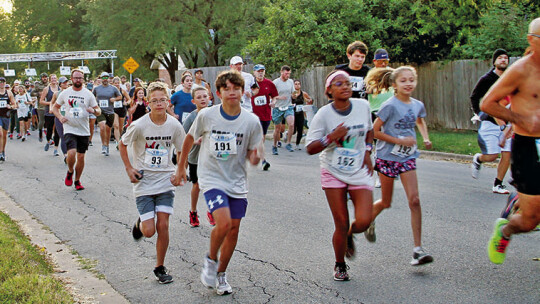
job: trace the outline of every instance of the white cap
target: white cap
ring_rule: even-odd
[[[239,63],[243,63],[243,59],[239,56],[235,56],[230,59],[230,65],[235,65]]]

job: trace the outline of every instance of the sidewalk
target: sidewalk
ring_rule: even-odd
[[[45,226],[40,223],[29,213],[9,197],[4,191],[0,189],[0,211],[4,212],[13,220],[17,222],[23,233],[29,237],[32,244],[45,250],[53,263],[55,275],[67,284],[68,291],[74,296],[76,303],[104,303],[106,304],[129,303],[124,297],[111,287],[111,286],[106,280],[97,278],[95,274],[83,269],[81,263],[78,261],[79,257],[73,254],[71,248],[63,243]]]

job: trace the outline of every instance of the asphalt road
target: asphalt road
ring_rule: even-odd
[[[515,236],[510,245],[506,262],[500,266],[491,264],[486,255],[485,248],[495,220],[505,204],[506,196],[490,193],[496,169],[484,168],[478,181],[471,178],[468,164],[427,160],[418,160],[418,172],[423,215],[423,247],[436,258],[431,265],[413,267],[409,265],[413,248],[409,211],[401,184],[395,183],[393,208],[383,212],[377,219],[377,243],[368,243],[361,234],[356,237],[357,258],[349,262],[351,282],[335,282],[332,277],[334,261],[331,241],[333,222],[323,192],[320,187],[318,156],[308,156],[303,150],[292,153],[280,148],[280,156],[267,156],[272,166],[267,173],[253,166],[249,171],[250,188],[248,213],[242,223],[238,245],[228,269],[229,282],[235,291],[232,295],[222,297],[200,284],[199,277],[204,255],[208,249],[211,228],[205,218],[205,203],[200,199],[201,228],[191,228],[188,223],[189,193],[191,185],[177,188],[175,203],[175,213],[170,222],[171,239],[166,265],[176,280],[170,285],[158,285],[152,273],[155,261],[155,237],[137,243],[132,239],[130,229],[137,216],[132,189],[117,151],[111,146],[111,157],[100,155],[99,134],[94,134],[95,145],[88,150],[82,182],[86,190],[78,192],[63,185],[66,168],[61,157],[52,157],[52,150],[45,153],[34,132],[26,142],[12,140],[7,143],[7,161],[0,165],[0,187],[82,256],[98,261],[97,270],[104,274],[111,285],[133,303],[358,303],[540,303],[540,263],[531,259],[540,256],[540,232]],[[378,188],[374,193],[374,199],[381,197]]]

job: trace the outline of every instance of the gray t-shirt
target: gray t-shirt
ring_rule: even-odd
[[[97,102],[103,113],[108,114],[114,114],[114,103],[109,100],[112,98],[121,96],[121,94],[117,88],[111,85],[105,86],[101,85],[93,88],[93,93],[96,97]]]
[[[280,78],[276,78],[273,82],[278,92],[279,96],[285,96],[288,98],[285,100],[277,99],[276,102],[275,108],[277,108],[281,110],[282,111],[287,110],[284,108],[291,106],[292,104],[292,94],[294,91],[294,84],[293,80],[289,79],[286,81],[284,81]]]
[[[188,163],[196,165],[198,162],[198,157],[200,149],[200,145],[198,145],[194,144],[191,149],[188,156]],[[186,133],[188,133],[191,127],[197,116],[198,112],[199,111],[195,110],[189,114],[186,118],[183,124],[184,129]],[[195,138],[196,142],[197,138]]]
[[[200,110],[194,123],[189,132],[195,140],[202,136],[197,172],[199,177],[199,185],[203,192],[213,189],[218,189],[223,191],[228,195],[235,198],[246,198],[248,190],[247,185],[247,170],[246,166],[248,150],[254,150],[262,141],[263,136],[261,127],[258,117],[242,108],[240,114],[235,117],[229,116],[222,111],[222,106],[214,106]]]
[[[407,137],[416,137],[415,127],[417,118],[422,118],[426,116],[426,112],[424,104],[420,101],[410,97],[411,103],[405,103],[401,101],[394,96],[383,103],[377,115],[384,123],[381,129],[382,132],[396,138]],[[380,140],[377,140],[377,158],[391,161],[404,162],[420,156],[416,145],[412,147],[408,147],[397,145]]]

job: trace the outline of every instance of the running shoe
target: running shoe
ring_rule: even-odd
[[[10,138],[12,141],[13,137],[13,134],[12,133],[8,133],[9,140]]]
[[[341,263],[337,263],[337,261],[334,268],[334,280],[337,281],[347,281],[350,279],[347,270],[349,269],[349,265],[348,267],[345,262]]]
[[[421,250],[415,251],[413,253],[413,258],[410,263],[411,265],[416,266],[425,264],[433,262],[433,258],[430,254],[426,253],[423,249],[419,249]]]
[[[198,227],[200,224],[197,213],[197,211],[194,212],[190,211],[189,214],[190,225],[193,227]]]
[[[160,284],[167,284],[173,282],[173,278],[172,276],[168,274],[168,272],[167,268],[162,265],[157,267],[153,270],[157,280]]]
[[[301,150],[301,149],[300,145],[296,145],[295,149],[297,150]]]
[[[355,254],[355,246],[354,241],[354,237],[351,233],[351,235],[347,237],[347,247],[346,251],[345,256],[350,259],[354,258]]]
[[[516,202],[518,201],[519,197],[517,192],[513,191],[509,196],[507,200],[507,203],[500,216],[502,218],[508,219],[510,215],[515,213],[518,209],[516,206]]]
[[[93,146],[93,145],[92,141],[89,141],[89,146]]]
[[[282,142],[280,141],[278,141],[277,146],[279,148],[283,147],[282,146]]]
[[[48,151],[50,147],[50,145],[54,142],[50,141],[49,142],[48,141],[44,147],[44,151]]]
[[[367,240],[372,243],[376,242],[375,223],[375,221],[373,220],[368,228],[364,231],[364,235]]]
[[[56,149],[54,149],[53,154],[55,156],[59,156],[58,150]]]
[[[224,272],[220,272],[217,274],[216,287],[216,291],[218,295],[224,295],[231,294],[232,292],[232,288],[227,281],[226,273]]]
[[[109,146],[105,146],[105,156],[109,156]]]
[[[215,226],[216,224],[214,219],[212,215],[212,212],[211,214],[208,210],[207,213],[207,219],[209,223],[211,226]]]
[[[379,175],[375,173],[374,176],[375,174],[375,188],[381,188],[381,184],[380,179],[378,176]]]
[[[262,165],[262,167],[264,171],[268,171],[269,167],[270,169],[270,164],[265,160],[263,160]]]
[[[39,139],[38,138],[39,142],[42,142],[43,140],[42,134],[40,132]]]
[[[17,139],[21,139],[22,137],[23,136],[19,133],[18,132]]]
[[[203,268],[201,274],[201,280],[202,284],[209,288],[213,288],[217,286],[216,281],[217,272],[218,266],[218,262],[211,259],[210,259],[208,255],[205,256]]]
[[[503,237],[501,228],[510,221],[506,220],[508,219],[498,218],[495,223],[494,227],[494,231],[488,243],[487,249],[489,258],[492,263],[498,264],[502,264],[505,259],[505,252],[510,240]]]
[[[481,155],[480,153],[476,153],[473,158],[473,160],[471,166],[471,174],[474,179],[478,179],[481,167],[481,164],[478,160]]]
[[[71,172],[68,171],[65,178],[65,185],[68,186],[72,186],[73,182],[72,176],[73,178],[73,172],[69,173]]]
[[[28,132],[27,130],[26,135],[30,136],[31,134],[29,130]]]
[[[143,237],[143,234],[140,229],[140,224],[141,222],[140,217],[139,217],[136,222],[133,226],[132,231],[132,235],[134,239],[138,241],[139,240]]]
[[[273,146],[272,149],[272,154],[274,155],[278,155],[278,151],[277,147]]]
[[[102,149],[101,154],[105,154],[106,152],[106,146],[102,145]]]
[[[0,156],[0,162],[4,162],[5,160],[5,158],[4,153],[1,153]]]
[[[286,149],[290,152],[294,152],[294,150],[291,144],[290,143],[286,145]]]
[[[21,141],[24,142],[26,140],[27,136],[26,134],[23,136]]]
[[[509,194],[510,192],[505,186],[501,184],[502,185],[497,185],[493,187],[493,193],[504,194]]]
[[[84,190],[85,189],[80,182],[81,181],[76,181],[74,182],[75,186],[75,189],[79,191],[82,190]]]

